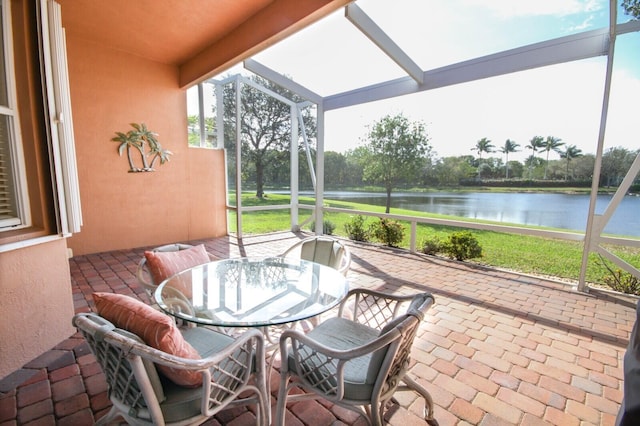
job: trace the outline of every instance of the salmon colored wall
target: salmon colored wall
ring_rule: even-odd
[[[2,315],[0,331],[0,378],[4,377],[72,335],[75,331],[71,324],[71,319],[74,313],[73,300],[65,239],[57,238],[50,242],[0,253],[0,311]],[[55,327],[44,327],[48,325],[55,324]]]
[[[186,92],[178,87],[178,69],[174,66],[154,62],[76,37],[72,32],[66,32],[70,87],[83,218],[83,230],[69,239],[68,244],[75,255],[220,236],[226,234],[223,151],[187,147]],[[156,162],[156,172],[130,173],[126,153],[121,157],[117,153],[118,143],[110,140],[117,131],[128,132],[131,122],[144,122],[149,129],[157,133],[161,146],[173,152],[170,162],[161,166]]]

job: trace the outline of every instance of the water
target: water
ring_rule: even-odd
[[[530,225],[584,231],[586,226],[590,195],[576,194],[516,193],[464,192],[458,193],[399,193],[392,193],[391,206],[397,208],[477,219],[489,220],[511,224]],[[605,229],[605,233],[627,236],[640,237],[640,196],[625,196]],[[386,205],[386,195],[381,193],[326,191],[325,198],[382,206]],[[612,195],[599,195],[596,206],[596,213],[603,213]]]

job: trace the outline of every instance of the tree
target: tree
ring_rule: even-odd
[[[188,142],[189,146],[201,146],[200,135],[200,124],[198,115],[190,115],[187,117],[188,121]],[[205,117],[206,147],[213,147],[215,141],[214,137],[215,121],[215,117]]]
[[[621,4],[627,15],[630,15],[635,18],[640,18],[640,0],[622,0]]]
[[[347,168],[347,158],[341,153],[330,151],[325,151],[325,188],[337,188],[345,184]]]
[[[368,154],[368,150],[363,146],[359,146],[350,150],[345,153],[347,170],[346,169],[345,184],[349,186],[358,187],[364,185],[363,176],[364,172],[364,168],[367,162],[366,158]]]
[[[500,152],[504,153],[506,158],[505,161],[506,179],[510,178],[509,177],[509,163],[508,156],[509,158],[509,153],[517,152],[520,145],[516,143],[516,142],[509,139],[508,138],[505,142],[504,146],[500,148]]]
[[[522,162],[518,161],[511,160],[510,162],[509,160],[509,174],[511,178],[523,178],[524,174],[524,166]]]
[[[582,150],[578,149],[575,145],[567,145],[564,151],[559,152],[561,158],[566,159],[566,164],[565,181],[569,180],[568,179],[569,173],[569,169],[570,161],[575,158],[582,156]]]
[[[240,120],[241,120],[242,166],[246,167],[250,164],[254,166],[255,174],[256,197],[263,198],[265,181],[265,167],[269,167],[266,159],[270,151],[289,151],[291,136],[291,109],[289,105],[252,86],[246,84],[242,86]],[[235,156],[235,135],[236,105],[235,86],[238,82],[225,86],[224,95],[225,121],[225,140],[228,144],[229,159],[233,160]],[[303,101],[298,96],[268,80],[254,75],[251,80],[263,87],[295,102]],[[303,110],[303,119],[308,138],[314,138],[316,133],[315,119],[311,114],[311,109],[307,108]]]
[[[459,185],[461,180],[472,178],[475,173],[474,167],[472,166],[473,158],[470,156],[447,157],[437,160],[432,168],[433,178],[437,183],[438,185],[447,186],[452,186]]]
[[[478,172],[478,177],[481,178],[482,162],[482,153],[490,153],[494,151],[494,146],[488,138],[484,137],[482,139],[478,140],[474,148],[470,149],[473,151],[477,151],[479,157]]]
[[[634,152],[622,147],[612,147],[603,153],[600,183],[601,185],[610,186],[618,186],[630,168],[638,152]]]
[[[547,172],[549,161],[549,155],[550,151],[559,152],[559,148],[564,144],[561,139],[552,136],[548,136],[544,141],[543,150],[546,151],[546,161],[544,177],[545,181],[547,178]]]
[[[530,141],[530,143],[524,148],[532,150],[531,161],[528,161],[529,169],[529,179],[532,179],[532,168],[535,162],[534,160],[535,156],[539,149],[543,148],[544,144],[544,138],[541,136],[534,136]]]
[[[390,212],[391,191],[403,179],[414,179],[419,176],[426,158],[430,155],[431,148],[424,124],[417,122],[410,123],[408,119],[401,113],[394,116],[387,115],[372,125],[367,136],[368,142],[365,146],[366,150],[363,174],[364,180],[384,185],[386,192],[386,213]]]
[[[575,180],[591,180],[593,176],[593,172],[595,163],[595,155],[591,154],[585,154],[579,157],[578,157],[573,160],[573,172]]]

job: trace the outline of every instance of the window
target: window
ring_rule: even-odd
[[[189,146],[194,147],[214,148],[218,147],[216,139],[217,138],[216,117],[216,103],[215,88],[213,84],[205,83],[201,83],[187,89],[187,110]]]
[[[0,31],[1,42],[0,51],[0,231],[22,227],[30,225],[29,211],[22,145],[20,136],[15,87],[13,56],[13,47],[9,4],[9,0],[2,0],[0,4],[0,23],[2,27]]]
[[[0,253],[62,236],[66,237],[80,230],[82,222],[79,189],[77,175],[64,32],[61,23],[61,6],[52,0],[0,0]]]

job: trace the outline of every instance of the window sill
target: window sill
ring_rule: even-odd
[[[64,236],[56,234],[52,235],[47,233],[44,229],[31,227],[13,231],[8,231],[4,233],[0,233],[0,253],[6,252],[49,242],[64,238]]]

